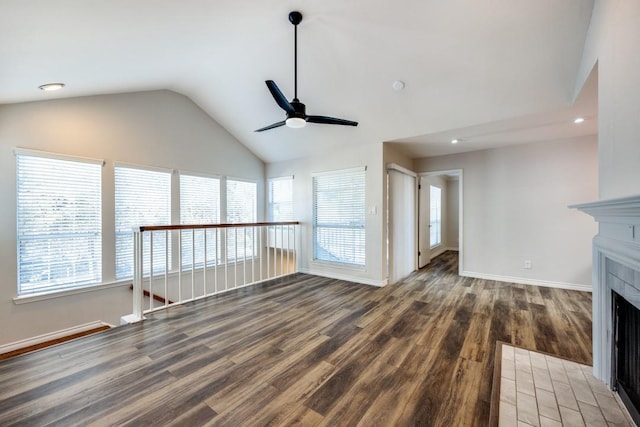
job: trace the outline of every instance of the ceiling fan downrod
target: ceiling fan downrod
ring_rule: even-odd
[[[289,20],[294,26],[294,101],[298,101],[297,92],[297,28],[298,24],[302,21],[302,14],[297,11],[293,11],[289,13]]]

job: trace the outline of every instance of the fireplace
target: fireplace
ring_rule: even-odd
[[[599,224],[599,233],[593,240],[593,375],[617,392],[638,426],[640,424],[640,256],[640,195],[571,206],[594,217]]]
[[[618,391],[622,401],[628,409],[636,424],[640,424],[640,310],[620,295],[614,292],[614,344],[613,369],[614,389]]]

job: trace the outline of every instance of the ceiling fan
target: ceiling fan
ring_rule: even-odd
[[[312,123],[356,126],[359,124],[353,121],[325,116],[307,115],[305,104],[301,103],[297,96],[297,26],[302,20],[302,14],[296,10],[289,13],[289,20],[294,26],[294,96],[293,100],[289,102],[272,79],[265,82],[268,88],[276,102],[286,113],[286,120],[272,124],[256,130],[254,132],[260,132],[286,125],[292,128],[300,128],[305,126],[307,122]]]

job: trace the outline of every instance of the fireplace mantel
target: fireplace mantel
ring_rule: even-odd
[[[594,376],[610,386],[612,385],[612,345],[613,323],[612,292],[614,290],[638,308],[640,303],[640,195],[606,200],[569,206],[592,216],[599,224],[599,234],[593,238],[593,367]],[[607,260],[613,261],[635,271],[634,276],[623,285],[610,284],[607,278],[608,273]]]
[[[584,212],[595,218],[598,223],[612,223],[636,225],[640,225],[640,195],[635,196],[597,201],[587,203],[571,205],[570,207]]]

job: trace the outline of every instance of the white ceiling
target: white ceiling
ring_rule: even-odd
[[[412,158],[419,158],[446,155],[528,143],[565,140],[598,134],[597,113],[597,87],[598,71],[596,66],[591,73],[582,88],[575,102],[570,106],[554,109],[540,113],[457,129],[451,129],[440,132],[392,141],[391,143]],[[573,123],[576,118],[585,119],[582,123]],[[453,139],[458,140],[456,144],[451,143]]]
[[[170,89],[188,96],[264,161],[271,162],[312,155],[320,155],[345,144],[372,144],[387,141],[406,141],[399,145],[413,156],[437,155],[451,150],[448,140],[453,136],[465,140],[459,146],[463,150],[538,140],[580,132],[595,132],[595,101],[583,109],[590,119],[581,128],[562,125],[579,111],[571,105],[577,72],[594,0],[486,0],[481,2],[470,0],[348,0],[300,1],[257,0],[237,1],[219,0],[0,0],[0,104],[66,97],[160,89]],[[290,10],[300,10],[305,17],[299,27],[299,96],[310,114],[327,115],[360,121],[358,128],[310,124],[303,129],[280,128],[258,134],[252,130],[284,119],[284,114],[275,104],[263,81],[273,78],[289,99],[293,96],[293,28],[286,18]],[[68,86],[55,94],[38,91],[39,84],[61,80]],[[404,92],[394,92],[390,84],[397,79],[407,82]]]

